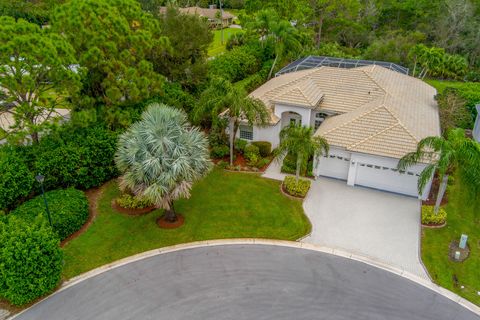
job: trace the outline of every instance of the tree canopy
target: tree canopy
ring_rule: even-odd
[[[104,105],[108,106],[135,103],[156,95],[162,92],[163,76],[154,70],[154,61],[162,56],[162,53],[169,49],[168,39],[161,35],[159,22],[149,14],[144,12],[135,0],[74,0],[66,3],[55,10],[52,17],[52,30],[64,36],[71,44],[75,50],[79,64],[86,69],[80,94],[77,98],[80,107]]]
[[[76,62],[72,46],[59,35],[47,29],[41,29],[38,25],[30,23],[22,19],[16,21],[12,17],[0,17],[0,89],[3,89],[4,101],[0,106],[0,111],[10,115],[13,121],[7,131],[12,141],[23,142],[28,135],[33,142],[38,142],[38,135],[45,127],[49,125],[50,119],[54,118],[57,113],[56,107],[65,107],[65,96],[74,95],[79,87],[79,74],[73,69]]]

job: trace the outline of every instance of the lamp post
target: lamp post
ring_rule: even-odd
[[[47,200],[45,195],[43,183],[45,178],[46,177],[38,173],[35,178],[38,183],[40,183],[42,192],[43,198],[47,213],[50,226],[53,227],[50,212],[48,206]]]

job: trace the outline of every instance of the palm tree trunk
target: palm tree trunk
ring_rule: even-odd
[[[300,152],[297,156],[296,174],[296,182],[298,183],[300,175],[300,171],[302,162],[302,156]]]
[[[165,220],[171,223],[175,222],[177,221],[177,217],[173,202],[172,200],[169,204],[169,208],[165,213]]]
[[[274,61],[270,70],[268,77],[268,79],[271,79],[272,74],[278,59],[278,53],[275,57]]]
[[[235,130],[235,121],[233,117],[230,117],[229,122],[229,129],[230,133],[229,135],[230,153],[230,166],[233,166],[233,161],[234,143],[234,137],[236,133]]]
[[[434,214],[437,215],[439,211],[440,207],[442,201],[447,187],[448,179],[448,175],[444,175],[440,183],[439,189],[437,195],[436,201],[434,209]]]

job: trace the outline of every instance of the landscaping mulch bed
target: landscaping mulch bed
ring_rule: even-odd
[[[157,208],[154,206],[150,206],[145,208],[135,209],[128,208],[124,208],[117,204],[116,199],[113,199],[111,203],[112,208],[118,212],[133,216],[136,216],[143,215],[155,210]]]
[[[183,225],[184,223],[184,219],[183,215],[177,214],[177,220],[174,222],[173,223],[166,220],[165,219],[165,215],[163,215],[160,217],[156,219],[156,222],[159,227],[163,229],[174,229],[179,227]]]
[[[243,154],[237,153],[236,153],[235,157],[235,161],[233,162],[233,166],[236,167],[240,167],[240,170],[229,170],[227,171],[238,172],[257,172],[261,173],[265,172],[265,171],[271,163],[275,157],[271,157],[270,161],[267,164],[260,168],[252,167],[247,164],[247,160],[245,158]],[[230,158],[231,157],[227,156],[221,159],[213,159],[212,161],[216,164],[217,164],[221,161],[226,162],[228,165],[230,162]]]
[[[446,226],[447,222],[446,221],[440,224],[423,224],[422,222],[422,227],[427,228],[434,229],[438,229],[442,228]]]
[[[466,245],[465,249],[463,249],[459,248],[459,240],[455,240],[450,243],[449,248],[449,257],[451,261],[458,262],[462,262],[468,258],[469,256],[470,250],[468,244]],[[455,254],[456,250],[460,252],[460,256],[459,260],[455,260]]]
[[[98,200],[102,193],[104,188],[104,184],[103,186],[95,188],[90,189],[84,192],[88,200],[89,206],[89,216],[86,222],[79,230],[72,234],[61,242],[61,247],[64,247],[67,243],[76,238],[80,235],[85,232],[94,220],[98,213]]]
[[[422,202],[423,205],[435,205],[436,200],[436,196],[437,196],[440,184],[440,180],[436,175],[432,181],[432,185],[427,199],[423,201]],[[442,200],[441,204],[442,206],[448,203],[448,197],[447,193],[445,193]]]

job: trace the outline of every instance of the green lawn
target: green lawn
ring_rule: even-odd
[[[303,211],[301,201],[289,199],[279,192],[280,182],[265,179],[253,174],[231,173],[216,169],[193,187],[191,199],[176,202],[176,210],[185,216],[185,224],[178,229],[168,230],[158,228],[154,221],[162,212],[158,210],[143,216],[135,217],[127,216],[113,211],[110,204],[112,199],[118,196],[119,192],[115,182],[108,183],[99,202],[99,215],[86,232],[71,242],[64,248],[65,258],[64,277],[69,278],[110,262],[138,253],[160,247],[194,241],[223,238],[234,238],[251,237],[295,240],[309,233],[311,226]]]
[[[480,214],[478,211],[480,207],[480,198],[477,207],[477,213],[475,217],[474,205],[465,200],[465,196],[459,185],[454,185],[449,190],[449,202],[446,206],[447,214],[447,226],[441,229],[423,229],[422,252],[422,259],[434,281],[440,285],[460,295],[478,305],[480,305],[480,295],[476,292],[480,291]],[[462,233],[469,235],[468,244],[471,251],[468,259],[461,263],[450,261],[448,255],[449,245],[452,240],[459,240]],[[458,280],[458,286],[454,286],[454,274]],[[461,289],[462,284],[465,288]]]
[[[438,93],[442,93],[445,89],[445,88],[450,87],[467,90],[473,90],[480,91],[480,83],[470,82],[455,81],[439,80],[438,80],[429,79],[424,81],[426,82],[432,86],[437,89]]]
[[[227,28],[223,30],[224,32],[224,41],[222,45],[221,40],[221,30],[217,30],[213,31],[214,35],[214,38],[208,50],[208,55],[211,57],[218,55],[226,51],[226,43],[229,37],[234,34],[244,32],[242,29],[231,28]]]

